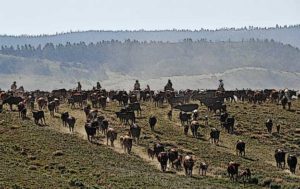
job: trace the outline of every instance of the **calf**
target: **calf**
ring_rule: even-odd
[[[200,175],[200,171],[202,176],[205,175],[206,177],[207,168],[208,170],[208,164],[204,163],[206,162],[201,162],[199,168],[199,173]]]

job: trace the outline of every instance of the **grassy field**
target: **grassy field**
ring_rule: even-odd
[[[47,112],[47,126],[35,126],[32,120],[20,121],[16,112],[3,111],[0,115],[0,188],[71,188],[75,187],[88,188],[160,188],[164,187],[173,188],[244,188],[243,184],[229,181],[226,170],[229,161],[235,161],[241,164],[241,169],[250,168],[254,177],[258,179],[259,184],[246,184],[246,188],[260,188],[266,183],[271,182],[272,187],[279,186],[283,188],[298,188],[300,184],[300,171],[298,167],[295,175],[290,174],[288,170],[277,169],[275,165],[274,152],[276,148],[281,147],[292,153],[300,155],[300,102],[296,100],[293,104],[293,111],[287,111],[276,105],[269,103],[255,106],[247,103],[228,103],[228,111],[236,117],[238,125],[234,134],[228,134],[222,129],[220,145],[209,144],[209,135],[210,127],[219,127],[219,122],[213,114],[207,112],[205,107],[200,107],[201,116],[209,114],[209,126],[199,128],[200,138],[196,139],[189,135],[185,136],[178,117],[178,112],[174,112],[172,121],[167,120],[168,105],[164,108],[155,108],[152,103],[143,103],[142,110],[142,116],[137,119],[138,124],[142,127],[142,138],[139,145],[134,145],[132,155],[124,154],[117,141],[114,148],[105,145],[103,136],[98,136],[100,144],[91,144],[86,139],[84,128],[85,115],[81,109],[71,109],[63,104],[60,111],[69,111],[71,115],[77,118],[75,134],[70,134],[67,128],[62,127],[58,113],[56,118],[51,118]],[[178,147],[179,151],[185,155],[188,151],[196,157],[196,165],[193,178],[185,177],[182,171],[177,172],[171,169],[166,173],[161,173],[157,160],[149,160],[146,153],[147,146],[152,147],[154,142],[159,139],[169,147],[174,146]],[[120,109],[116,102],[111,102],[106,109],[99,112],[109,119],[111,126],[117,129],[119,136],[127,132],[128,126],[122,125],[115,116],[114,112]],[[268,134],[265,128],[264,123],[268,117],[272,118],[276,124],[280,124],[282,129],[278,135],[273,128],[273,134]],[[235,153],[235,144],[238,139],[246,141],[246,157],[238,157]],[[209,164],[208,177],[198,176],[198,165],[202,160]],[[153,133],[147,123],[150,115],[158,116],[158,122]]]

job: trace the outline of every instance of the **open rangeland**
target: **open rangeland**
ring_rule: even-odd
[[[269,186],[276,188],[298,188],[300,184],[300,174],[299,165],[297,165],[296,174],[291,174],[287,165],[283,168],[277,168],[274,154],[276,149],[283,148],[289,154],[296,154],[299,160],[300,152],[300,100],[293,100],[291,111],[285,110],[280,106],[270,102],[254,105],[247,102],[226,102],[229,114],[234,115],[236,120],[234,132],[230,135],[220,125],[219,117],[208,111],[205,106],[199,106],[200,120],[200,126],[197,139],[190,132],[186,135],[178,117],[179,111],[174,110],[172,120],[169,120],[167,114],[170,108],[166,103],[163,108],[158,108],[151,102],[142,102],[142,113],[136,119],[137,124],[142,128],[139,143],[134,143],[131,154],[124,153],[119,142],[119,136],[125,136],[129,129],[129,125],[122,124],[116,116],[115,112],[120,110],[121,106],[116,102],[110,101],[105,109],[99,109],[98,115],[103,115],[109,122],[109,126],[114,128],[119,133],[114,147],[107,146],[105,136],[99,132],[96,137],[96,142],[92,143],[88,142],[84,126],[86,119],[84,111],[80,108],[71,108],[65,103],[60,106],[60,113],[67,111],[76,118],[75,133],[71,134],[68,128],[62,125],[59,113],[55,113],[55,117],[51,117],[49,111],[45,109],[46,119],[46,126],[36,126],[32,119],[32,114],[29,110],[27,115],[30,119],[22,120],[18,116],[18,112],[11,112],[7,106],[0,115],[0,188],[72,188],[76,187],[85,188],[243,188],[258,188]],[[169,165],[165,174],[160,169],[160,165],[156,158],[150,159],[147,153],[148,148],[158,141],[164,144],[166,150],[176,147],[181,155],[191,154],[195,160],[195,164],[192,177],[186,176],[183,170],[176,170]],[[232,161],[239,163],[241,172],[248,168],[251,170],[251,178],[245,184],[240,177],[237,182],[229,179],[226,166]],[[221,131],[220,140],[217,145],[210,142],[210,130],[214,127]],[[245,156],[237,156],[235,147],[238,140],[243,140],[246,144]],[[200,162],[207,162],[208,168],[206,176],[199,175],[199,168]],[[156,115],[157,124],[152,132],[147,119],[152,115]],[[272,133],[268,133],[264,123],[268,118],[272,119],[274,124]],[[208,115],[208,125],[204,125],[204,115]],[[280,123],[280,132],[277,134],[276,127]]]

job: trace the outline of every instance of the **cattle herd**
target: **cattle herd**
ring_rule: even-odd
[[[225,102],[241,101],[256,104],[261,104],[267,101],[274,103],[281,104],[284,109],[291,110],[293,96],[297,96],[296,91],[288,90],[263,90],[259,91],[247,90],[222,91],[214,90],[195,90],[175,91],[167,90],[163,91],[139,90],[130,91],[118,90],[114,90],[108,91],[104,89],[82,91],[59,89],[51,92],[41,91],[36,91],[26,92],[17,95],[10,91],[1,91],[0,95],[1,99],[0,108],[2,112],[3,105],[8,104],[11,111],[16,104],[21,119],[26,119],[27,109],[31,110],[35,124],[46,124],[44,109],[49,108],[50,116],[54,117],[54,113],[60,113],[63,126],[69,126],[70,132],[74,132],[74,128],[76,121],[76,117],[74,117],[67,112],[59,112],[59,106],[63,103],[68,104],[70,108],[78,108],[82,109],[86,116],[86,122],[84,126],[87,135],[87,139],[92,142],[96,141],[96,135],[101,132],[107,139],[107,145],[114,146],[114,141],[118,138],[121,145],[125,153],[131,153],[132,147],[134,142],[138,145],[141,132],[141,128],[136,121],[136,117],[142,114],[141,104],[145,102],[152,102],[156,108],[162,107],[166,104],[170,105],[170,111],[166,114],[171,121],[174,109],[180,110],[179,119],[184,129],[184,134],[187,135],[190,129],[194,138],[198,138],[199,118],[198,110],[199,104],[190,102],[200,101],[199,105],[205,105],[209,111],[215,113],[219,116],[220,124],[229,133],[234,133],[235,117],[231,115],[227,110]],[[161,166],[161,170],[165,172],[169,161],[171,167],[177,170],[184,168],[185,174],[191,176],[195,163],[195,159],[192,154],[181,155],[176,147],[166,150],[164,144],[159,141],[153,144],[153,148],[148,148],[147,152],[150,159],[156,158]],[[121,109],[114,114],[119,121],[129,126],[129,131],[126,135],[118,137],[117,131],[109,125],[109,120],[103,115],[99,115],[98,109],[105,109],[109,101],[117,101]],[[238,174],[239,163],[235,162],[229,162],[227,169],[230,179],[235,180],[241,177],[248,180],[251,176],[251,170],[248,168]],[[286,152],[282,149],[276,149],[274,155],[277,167],[284,168],[286,160]],[[241,156],[245,156],[246,152],[246,144],[243,140],[238,140],[235,147],[237,155]],[[297,164],[297,157],[290,153],[287,158],[287,163],[292,173],[295,173]],[[211,128],[210,137],[211,144],[218,144],[220,136],[220,130],[216,128]],[[154,114],[147,119],[152,132],[154,129],[158,119]],[[204,162],[200,162],[199,167],[199,174],[205,175],[208,168],[208,164]],[[271,132],[273,124],[271,119],[265,123],[268,131]],[[208,125],[208,117],[204,116],[205,124]]]

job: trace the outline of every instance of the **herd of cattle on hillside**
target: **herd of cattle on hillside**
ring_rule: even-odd
[[[116,100],[121,108],[115,115],[122,123],[129,125],[129,133],[123,136],[119,136],[119,142],[126,153],[130,153],[134,142],[138,143],[141,132],[141,128],[136,121],[136,117],[142,113],[141,104],[145,102],[153,102],[155,107],[160,108],[165,104],[169,104],[171,108],[167,116],[172,119],[173,110],[176,109],[180,111],[179,118],[184,128],[184,135],[190,130],[195,138],[198,134],[199,122],[199,114],[197,110],[199,106],[195,101],[200,101],[200,105],[205,105],[208,110],[218,114],[220,119],[220,123],[229,133],[233,132],[235,120],[235,117],[230,115],[227,111],[226,104],[223,102],[242,101],[257,104],[265,103],[267,101],[274,103],[281,104],[284,109],[290,110],[292,105],[292,98],[299,96],[298,92],[291,90],[274,90],[270,89],[256,91],[254,90],[234,90],[230,91],[220,90],[192,90],[178,91],[170,90],[154,91],[149,89],[132,91],[96,89],[91,90],[71,90],[61,89],[50,92],[44,91],[0,91],[0,112],[3,108],[3,105],[8,104],[11,111],[16,104],[21,119],[25,119],[27,115],[27,110],[31,110],[35,124],[46,124],[44,110],[48,108],[50,115],[54,117],[54,112],[59,113],[64,126],[69,126],[70,132],[74,132],[76,118],[69,114],[69,112],[60,112],[59,108],[62,103],[66,103],[72,108],[79,108],[83,110],[86,116],[86,121],[85,128],[88,140],[92,142],[95,140],[95,136],[101,133],[107,137],[107,144],[113,146],[118,134],[114,128],[109,125],[109,120],[103,115],[99,115],[98,108],[105,109],[109,102]],[[188,154],[185,156],[179,154],[178,150],[174,148],[166,150],[163,143],[157,142],[153,147],[148,149],[149,159],[156,157],[161,166],[162,171],[166,171],[168,161],[173,168],[179,169],[182,165],[186,174],[191,176],[195,161],[192,155]],[[251,177],[251,169],[247,169],[238,175],[238,168],[240,164],[233,162],[229,162],[227,169],[230,179],[235,180],[239,177],[246,179]],[[278,167],[283,168],[285,165],[287,152],[281,149],[276,149],[274,156]],[[292,173],[295,173],[297,164],[297,155],[289,154],[287,158],[287,163]],[[220,132],[217,128],[211,128],[210,137],[212,143],[218,144]],[[237,155],[245,156],[245,149],[246,145],[244,141],[239,140],[236,144]],[[200,164],[199,174],[205,175],[209,165],[202,161]],[[148,122],[153,131],[158,119],[156,116],[150,116]],[[268,120],[265,124],[269,132],[272,131],[272,120]],[[204,117],[206,124],[208,124],[208,118]]]

